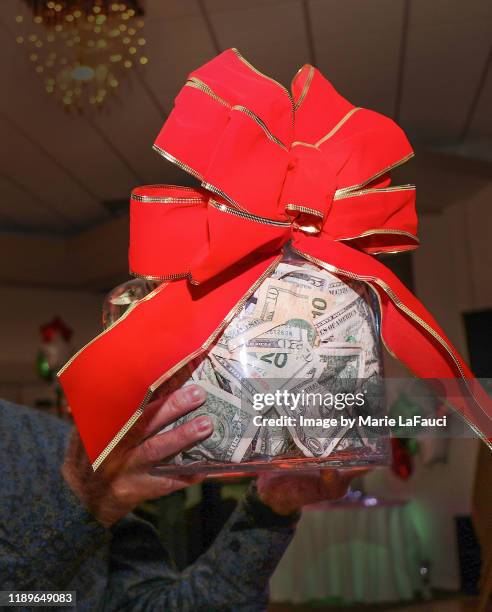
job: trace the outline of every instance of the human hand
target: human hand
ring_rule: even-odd
[[[163,496],[202,480],[200,476],[176,476],[160,475],[155,465],[210,436],[213,430],[213,422],[208,416],[201,416],[164,433],[157,434],[160,430],[201,405],[206,397],[205,391],[197,385],[189,385],[151,403],[146,406],[144,413],[133,427],[94,473],[76,429],[73,431],[62,469],[63,476],[72,490],[92,514],[105,526],[109,526],[130,512],[142,501]]]
[[[279,515],[288,515],[300,510],[302,506],[318,502],[339,499],[347,493],[350,482],[353,478],[365,474],[368,470],[364,468],[352,468],[344,470],[330,469],[331,468],[295,473],[267,472],[260,474],[257,480],[257,489],[260,500]]]

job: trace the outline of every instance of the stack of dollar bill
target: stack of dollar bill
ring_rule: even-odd
[[[268,461],[281,458],[326,458],[336,451],[367,448],[370,453],[371,445],[361,428],[348,428],[339,424],[329,427],[303,426],[298,416],[317,417],[333,416],[333,408],[320,402],[296,407],[295,411],[282,403],[264,407],[259,411],[254,400],[266,393],[286,390],[290,395],[303,393],[320,394],[355,393],[362,385],[381,378],[381,361],[378,329],[371,296],[363,283],[346,282],[308,262],[285,258],[264,282],[230,323],[207,354],[195,360],[179,373],[185,384],[198,383],[208,392],[204,406],[175,422],[176,426],[202,413],[210,415],[214,422],[214,432],[211,437],[175,458],[173,463]],[[294,417],[288,424],[256,425],[254,416],[264,417]]]

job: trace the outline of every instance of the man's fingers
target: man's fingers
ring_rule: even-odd
[[[182,478],[176,477],[158,476],[151,474],[145,474],[143,475],[139,475],[137,482],[138,492],[138,499],[155,499],[169,494],[182,489],[188,487],[196,481],[183,477]]]
[[[370,468],[360,467],[354,467],[350,468],[338,470],[338,474],[341,482],[346,486],[349,487],[352,480],[355,478],[363,476],[370,472]]]
[[[158,434],[147,438],[132,451],[133,457],[131,461],[134,467],[147,469],[157,463],[173,456],[184,449],[192,446],[198,442],[208,437],[213,432],[213,424],[212,420],[209,416],[203,415],[162,434]]]
[[[206,400],[206,393],[203,388],[197,385],[190,385],[177,390],[163,399],[157,400],[148,405],[145,409],[142,421],[139,425],[139,436],[142,438],[152,435],[167,425],[175,421],[182,416],[201,405]]]
[[[320,471],[323,492],[327,495],[327,499],[338,499],[346,495],[352,479],[365,474],[369,471],[367,468],[350,468],[352,469],[341,470],[325,469]]]
[[[147,471],[147,474],[154,477],[172,479],[181,482],[186,486],[189,486],[203,482],[207,476],[200,473],[196,474],[189,474],[183,475],[171,473],[169,472],[169,468],[176,467],[171,464],[165,464],[161,463],[150,467]]]

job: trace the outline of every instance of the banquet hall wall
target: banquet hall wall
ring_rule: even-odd
[[[492,267],[492,253],[490,247],[492,232],[492,182],[468,199],[448,207],[438,214],[424,214],[420,216],[419,231],[421,246],[412,256],[415,292],[437,319],[451,340],[465,357],[469,359],[462,313],[492,307],[492,285],[490,278]],[[411,499],[421,536],[432,553],[431,580],[434,586],[444,589],[459,589],[459,572],[454,517],[461,514],[469,514],[478,444],[474,439],[450,439],[447,462],[425,467],[417,456],[415,473],[406,483],[387,471],[378,471],[367,477],[367,489],[379,496]],[[386,375],[396,377],[408,375],[403,367],[389,357],[386,361]]]

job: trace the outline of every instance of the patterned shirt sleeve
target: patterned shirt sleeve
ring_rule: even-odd
[[[260,502],[253,488],[238,506],[210,549],[183,572],[178,572],[151,525],[130,514],[109,530],[103,528],[81,504],[65,483],[60,472],[69,430],[65,423],[32,410],[0,401],[0,549],[0,587],[4,589],[25,590],[77,590],[77,610],[114,610],[183,612],[202,610],[264,610],[267,604],[269,579],[293,535],[298,516],[279,517]]]
[[[193,564],[181,572],[174,570],[151,525],[129,516],[113,528],[114,537],[111,548],[110,581],[104,610],[131,610],[137,612],[160,610],[185,612],[202,610],[219,611],[233,610],[250,611],[266,610],[268,599],[268,581],[291,540],[299,517],[297,513],[287,517],[280,517],[259,501],[254,485],[238,505],[212,546]]]
[[[32,410],[0,401],[0,433],[2,440],[0,451],[0,584],[2,589],[44,590],[65,588],[88,562],[93,564],[108,545],[110,535],[83,507],[65,483],[60,471],[68,430],[67,425],[58,419],[48,417]]]

